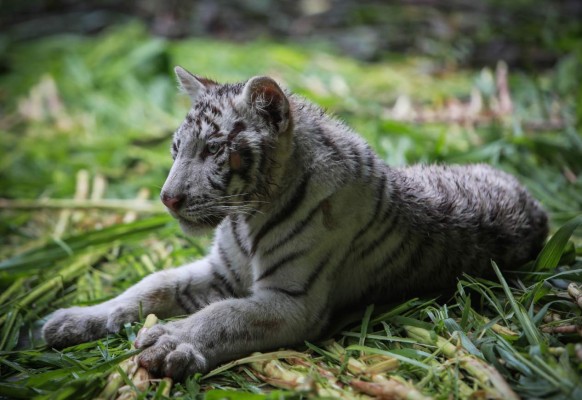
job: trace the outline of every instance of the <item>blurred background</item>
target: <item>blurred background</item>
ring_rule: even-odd
[[[151,34],[160,37],[176,39],[194,36],[215,38],[229,41],[244,42],[267,38],[285,42],[301,43],[317,41],[328,42],[347,56],[366,61],[377,61],[394,54],[421,54],[438,58],[446,64],[480,66],[502,60],[509,64],[526,68],[551,67],[561,56],[575,48],[581,32],[582,4],[577,0],[480,0],[394,0],[390,1],[372,0],[252,0],[244,1],[226,0],[170,1],[141,0],[91,0],[87,1],[61,0],[31,0],[25,2],[3,1],[1,21],[11,40],[27,40],[60,33],[95,34],[110,26],[138,19],[144,23]]]
[[[553,213],[556,222],[566,220],[582,208],[582,139],[579,131],[582,119],[582,3],[578,0],[397,0],[391,1],[355,0],[143,1],[115,0],[33,0],[25,1],[0,1],[0,216],[1,256],[11,255],[28,242],[121,223],[125,211],[140,210],[134,217],[164,212],[156,200],[171,163],[168,150],[171,136],[188,109],[189,101],[177,92],[172,67],[179,64],[195,73],[221,81],[244,80],[255,74],[268,74],[347,121],[393,166],[421,162],[488,162],[518,175]],[[99,212],[62,214],[66,207],[97,208]]]

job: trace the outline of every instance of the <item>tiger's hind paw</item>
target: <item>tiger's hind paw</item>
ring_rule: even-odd
[[[165,376],[180,381],[197,372],[206,372],[208,368],[208,363],[206,359],[198,349],[191,343],[187,341],[181,329],[171,323],[164,325],[156,325],[142,333],[136,341],[135,347],[144,349],[139,358],[139,364],[156,376]]]

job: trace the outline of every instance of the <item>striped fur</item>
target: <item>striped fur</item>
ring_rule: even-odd
[[[435,292],[453,286],[458,274],[488,275],[491,258],[502,266],[516,267],[537,255],[547,234],[547,217],[540,206],[513,177],[485,165],[394,168],[385,165],[362,139],[341,123],[300,97],[283,91],[271,78],[257,77],[245,83],[223,85],[196,77],[177,66],[176,72],[182,88],[192,97],[193,106],[175,135],[172,147],[174,163],[162,191],[162,199],[187,233],[216,227],[214,244],[207,258],[182,267],[153,274],[114,299],[98,306],[59,310],[44,327],[44,335],[51,346],[62,347],[99,337],[137,318],[140,310],[163,317],[187,314],[188,318],[152,328],[138,339],[137,346],[143,349],[140,362],[152,372],[177,378],[208,369],[221,362],[255,351],[295,344],[320,336],[334,311],[355,305],[403,298],[419,291]]]

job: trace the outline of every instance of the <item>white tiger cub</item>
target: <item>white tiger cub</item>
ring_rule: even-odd
[[[270,77],[254,77],[245,83],[220,84],[191,74],[178,66],[175,70],[182,89],[191,97],[192,107],[174,137],[172,152],[174,162],[160,197],[185,232],[217,227],[214,242],[208,257],[176,269],[154,273],[114,299],[99,305],[58,310],[42,329],[48,345],[60,348],[101,337],[138,318],[139,310],[164,318],[187,314],[188,318],[153,327],[139,337],[136,346],[142,349],[139,362],[154,374],[181,379],[196,372],[204,372],[222,362],[257,351],[297,344],[320,337],[333,313],[352,305],[400,299],[422,290],[437,291],[455,284],[455,277],[464,272],[482,276],[490,270],[490,258],[502,265],[515,267],[537,255],[547,234],[547,214],[514,178],[485,165],[459,166],[420,166],[398,169],[385,165],[359,136],[306,100],[282,90]]]

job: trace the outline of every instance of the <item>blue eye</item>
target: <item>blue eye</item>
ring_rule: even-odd
[[[212,154],[216,154],[220,148],[220,146],[218,143],[212,142],[214,143],[208,143],[207,145],[207,149],[208,153]]]

